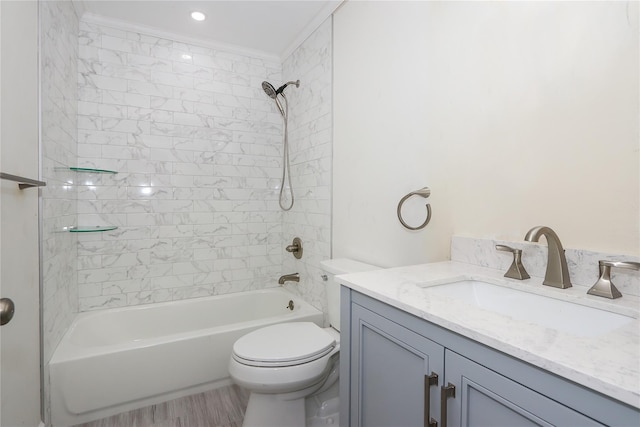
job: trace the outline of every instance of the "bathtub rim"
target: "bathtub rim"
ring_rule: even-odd
[[[203,297],[192,298],[180,300],[88,311],[77,313],[71,324],[63,336],[48,362],[49,365],[115,353],[134,347],[149,347],[158,346],[169,341],[182,341],[199,337],[221,331],[242,329],[258,325],[271,324],[273,320],[288,317],[293,321],[300,317],[319,314],[325,316],[321,311],[304,300],[299,296],[281,287],[273,287],[254,290],[237,292]],[[211,327],[200,328],[192,331],[174,333],[170,334],[113,344],[94,346],[81,346],[71,342],[70,336],[81,321],[96,317],[116,315],[121,312],[133,311],[143,313],[147,310],[156,309],[176,305],[187,305],[196,301],[201,302],[212,300],[219,300],[230,299],[239,295],[249,293],[253,294],[280,293],[285,295],[294,301],[297,310],[290,312],[285,312],[279,315]]]

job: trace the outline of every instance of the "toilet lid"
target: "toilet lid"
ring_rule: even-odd
[[[331,352],[336,344],[335,338],[312,322],[294,322],[272,325],[256,330],[238,339],[233,346],[233,356],[239,363],[255,366],[290,366],[305,363],[319,358]]]

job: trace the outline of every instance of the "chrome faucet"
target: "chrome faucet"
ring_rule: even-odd
[[[278,280],[278,284],[283,285],[284,285],[284,283],[288,281],[299,282],[300,280],[299,273],[294,273],[292,274],[284,275],[279,278]]]
[[[538,242],[541,236],[545,236],[548,244],[548,260],[547,267],[543,284],[545,285],[564,289],[572,286],[569,275],[567,263],[563,247],[557,234],[551,228],[544,226],[537,226],[528,231],[524,239],[530,242]]]

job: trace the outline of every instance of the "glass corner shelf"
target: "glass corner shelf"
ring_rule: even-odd
[[[118,172],[116,171],[103,169],[87,168],[74,167],[70,167],[69,169],[76,172],[85,173],[98,173],[113,174],[117,174]]]
[[[68,231],[74,233],[99,232],[102,232],[114,230],[118,228],[117,226],[74,226],[72,227],[68,227]]]

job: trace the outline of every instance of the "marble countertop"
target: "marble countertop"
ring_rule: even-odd
[[[352,289],[483,344],[640,409],[640,297],[625,295],[615,301],[588,295],[584,286],[577,286],[567,289],[558,289],[542,285],[542,279],[533,277],[524,281],[504,278],[502,271],[455,262],[442,262],[357,273],[338,276],[341,283]],[[483,278],[492,283],[540,295],[568,301],[625,315],[634,318],[630,323],[599,336],[581,336],[517,319],[459,301],[455,298],[426,293],[425,288],[465,278]]]

